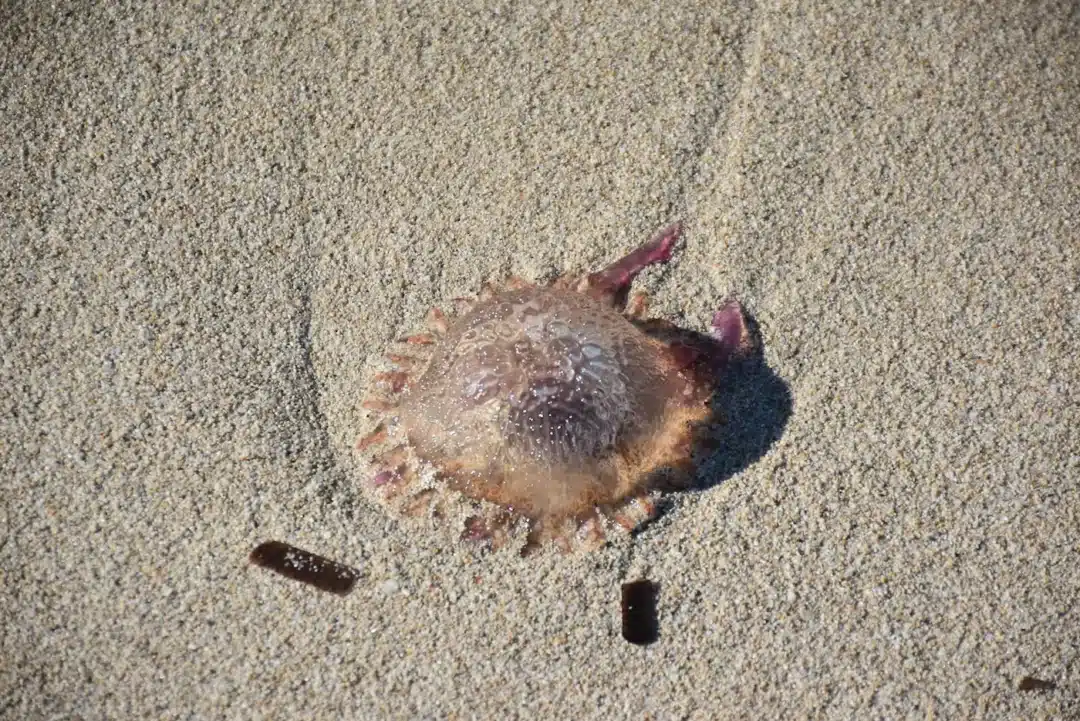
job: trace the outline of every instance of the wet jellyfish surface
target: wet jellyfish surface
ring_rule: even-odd
[[[432,309],[424,331],[404,338],[385,356],[389,369],[374,375],[362,406],[370,413],[369,425],[355,445],[371,466],[365,487],[379,502],[404,515],[432,517],[460,524],[460,538],[497,547],[517,542],[524,554],[550,543],[566,550],[601,546],[610,532],[629,532],[655,515],[660,492],[691,485],[697,446],[707,436],[711,400],[725,363],[748,347],[748,333],[740,304],[731,300],[714,313],[708,335],[682,329],[665,320],[645,318],[647,298],[629,291],[635,276],[647,266],[668,261],[682,228],[677,223],[605,269],[583,276],[565,276],[548,285],[534,285],[517,278],[483,289],[476,299],[455,299],[452,312]],[[451,512],[464,501],[464,513]]]

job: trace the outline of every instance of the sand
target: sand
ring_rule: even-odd
[[[474,4],[237,6],[0,4],[0,498],[0,717],[14,719],[335,718],[1080,718],[1080,170],[1080,20],[1072,3],[893,4],[709,2],[530,6],[486,0]],[[761,328],[763,357],[732,374],[728,443],[700,476],[702,490],[673,496],[658,522],[591,555],[482,553],[454,542],[454,528],[388,517],[358,490],[365,479],[354,450],[364,383],[387,341],[416,328],[429,307],[514,272],[534,281],[602,266],[676,218],[687,224],[675,261],[641,276],[654,314],[700,330],[727,296],[740,298]],[[353,593],[339,598],[247,564],[247,552],[264,539],[282,540],[360,569]],[[620,584],[645,577],[657,584],[658,641],[634,646],[620,636]],[[1056,687],[1022,691],[1027,676]]]

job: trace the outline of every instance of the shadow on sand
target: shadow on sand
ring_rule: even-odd
[[[765,362],[759,326],[753,318],[747,315],[746,321],[751,340],[751,349],[742,357],[734,360],[720,371],[720,383],[711,400],[713,414],[710,450],[703,453],[695,479],[694,488],[702,490],[714,487],[758,461],[781,436],[793,409],[793,398],[789,385],[771,370]]]

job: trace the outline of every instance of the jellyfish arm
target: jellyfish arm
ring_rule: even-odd
[[[751,336],[747,327],[743,309],[740,303],[735,300],[729,300],[724,306],[713,314],[710,330],[710,335],[715,344],[714,359],[721,363],[725,363],[730,359],[744,353],[752,342]]]
[[[673,247],[681,234],[682,226],[680,221],[662,230],[649,241],[600,271],[588,275],[585,279],[585,293],[599,300],[607,300],[618,306],[625,306],[629,288],[634,279],[642,270],[651,265],[665,263],[671,259]]]

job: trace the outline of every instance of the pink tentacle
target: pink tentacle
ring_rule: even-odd
[[[602,270],[588,276],[588,286],[590,294],[614,297],[624,293],[637,275],[645,268],[654,264],[666,263],[671,257],[673,248],[682,231],[682,222],[677,222],[661,231],[649,241]]]

